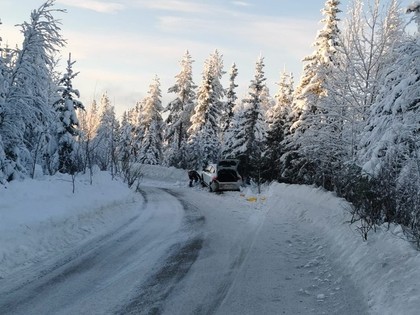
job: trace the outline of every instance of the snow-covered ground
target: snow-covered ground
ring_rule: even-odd
[[[189,188],[185,171],[169,168],[151,166],[143,168],[142,185],[169,188],[173,193],[186,194],[185,200],[196,206],[222,201],[225,208],[216,210],[205,217],[209,224],[219,224],[231,233],[232,248],[239,244],[238,253],[225,253],[241,258],[239,270],[231,271],[233,283],[225,292],[218,308],[220,313],[231,314],[246,306],[249,313],[258,305],[252,304],[252,293],[248,288],[252,285],[266,296],[263,302],[265,313],[275,313],[273,308],[280,301],[287,312],[287,303],[303,303],[302,313],[310,314],[316,303],[329,303],[330,307],[347,307],[334,304],[334,298],[344,291],[347,282],[352,282],[360,295],[365,299],[371,314],[418,314],[420,309],[420,255],[405,239],[399,227],[384,227],[369,235],[368,241],[364,242],[354,225],[349,225],[348,203],[330,193],[310,187],[274,184],[264,188],[262,194],[258,195],[247,189],[240,193],[230,192],[220,195],[208,193],[200,187]],[[72,194],[72,184],[69,177],[62,175],[10,183],[0,187],[0,281],[69,250],[117,228],[137,215],[140,207],[145,203],[143,195],[130,190],[118,180],[112,180],[108,173],[97,173],[93,178],[94,184],[90,185],[89,178],[81,175],[76,178],[76,192]],[[282,301],[281,288],[272,286],[283,282],[301,301]],[[191,269],[191,274],[200,267],[211,269],[210,265],[206,266],[206,256],[218,248],[203,248],[203,256]],[[297,280],[304,274],[310,274],[313,280],[310,286]],[[245,221],[250,232],[244,235],[235,224]],[[250,306],[236,305],[240,296],[248,296]],[[330,270],[343,270],[344,279],[336,279]],[[213,247],[224,238],[210,235]],[[194,277],[203,277],[211,286],[211,275],[202,275],[197,273]],[[191,291],[190,298],[199,299],[201,293]],[[175,299],[167,301],[169,306],[180,307]],[[255,261],[262,267],[255,271]],[[245,276],[237,277],[232,273],[241,273]]]

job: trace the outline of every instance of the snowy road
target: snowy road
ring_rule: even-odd
[[[145,201],[138,213],[119,228],[39,267],[33,267],[0,281],[0,314],[367,314],[367,307],[362,296],[330,255],[328,243],[315,231],[308,228],[293,216],[283,215],[297,207],[303,208],[312,206],[291,198],[280,205],[285,211],[276,212],[263,203],[249,203],[235,192],[220,194],[211,194],[200,189],[143,187],[142,192]]]
[[[179,188],[180,198],[185,202],[203,211],[206,217],[205,232],[205,240],[199,256],[188,274],[179,285],[180,290],[165,302],[165,314],[367,314],[367,304],[359,291],[353,284],[342,268],[335,263],[327,241],[322,238],[319,234],[293,215],[286,215],[294,212],[296,208],[303,209],[314,206],[311,201],[291,196],[276,205],[270,204],[266,201],[259,203],[251,203],[242,198],[235,192],[228,192],[220,195],[197,191],[186,192]]]
[[[132,218],[118,229],[72,252],[62,256],[59,260],[46,262],[41,269],[32,269],[1,281],[0,298],[0,314],[96,314],[136,312],[138,308],[150,310],[168,295],[174,284],[182,278],[197,255],[202,242],[194,233],[199,230],[200,220],[193,221],[190,214],[186,213],[179,201],[170,194],[156,188],[145,188],[143,192],[145,203],[138,216]],[[147,291],[147,300],[142,299]],[[173,262],[176,267],[171,267]]]

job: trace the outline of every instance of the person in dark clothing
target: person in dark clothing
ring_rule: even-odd
[[[192,187],[193,185],[193,183],[197,183],[200,179],[200,176],[197,171],[191,170],[189,172],[188,170],[189,181],[190,179],[189,184],[189,186]]]

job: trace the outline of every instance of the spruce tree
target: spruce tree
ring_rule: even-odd
[[[264,72],[264,57],[259,57],[256,63],[255,73],[254,78],[251,82],[248,91],[248,95],[243,101],[243,118],[240,123],[243,130],[236,135],[238,142],[242,142],[241,146],[237,146],[239,150],[235,153],[240,158],[244,172],[245,177],[253,178],[255,180],[259,183],[261,178],[262,162],[262,156],[264,148],[264,143],[266,130],[265,119],[262,108],[263,101],[265,98],[264,91],[266,78]]]
[[[331,115],[331,110],[324,102],[328,95],[328,82],[332,76],[337,66],[336,54],[339,43],[338,15],[340,11],[338,7],[340,2],[336,0],[327,0],[323,12],[325,17],[322,21],[325,25],[316,37],[314,53],[304,59],[306,63],[302,77],[298,86],[295,91],[292,116],[295,120],[291,126],[290,133],[283,142],[286,151],[282,160],[284,167],[283,176],[294,176],[286,180],[301,183],[311,183],[326,176],[325,171],[329,168],[323,166],[329,162],[319,158],[329,158],[322,146],[331,141],[331,134],[328,125]]]
[[[107,93],[104,93],[101,98],[100,105],[99,123],[97,129],[96,134],[93,140],[94,156],[94,161],[99,167],[101,171],[111,170],[113,160],[113,156],[114,150],[116,146],[115,142],[118,132],[116,128],[117,124],[114,106],[112,105]]]
[[[263,156],[264,158],[264,167],[263,178],[267,180],[281,180],[281,165],[280,158],[285,151],[282,146],[287,130],[287,121],[291,111],[291,107],[293,100],[293,75],[283,72],[280,79],[278,92],[275,96],[275,105],[267,112],[267,124],[268,128],[264,146],[265,148]]]
[[[372,106],[365,131],[361,141],[359,159],[364,171],[372,177],[376,177],[382,173],[395,174],[395,186],[405,197],[398,200],[407,206],[409,200],[413,201],[409,207],[419,210],[417,214],[420,218],[420,197],[417,193],[410,197],[404,187],[412,187],[413,182],[420,183],[420,133],[419,128],[420,118],[420,32],[411,37],[406,37],[402,44],[395,48],[396,61],[389,68],[382,87],[375,102]],[[409,211],[403,207],[400,207],[400,212]]]
[[[222,57],[217,51],[205,61],[202,80],[197,93],[197,103],[194,109],[194,113],[191,118],[191,126],[188,131],[189,135],[188,144],[188,155],[190,159],[188,165],[191,169],[200,169],[206,163],[216,162],[220,156],[220,132],[221,128],[220,123],[221,112],[223,103],[221,98],[225,95],[220,80],[224,74]]]
[[[77,117],[77,110],[85,110],[83,105],[78,99],[80,95],[79,91],[73,88],[72,80],[76,77],[78,73],[74,73],[72,68],[75,62],[71,60],[71,55],[68,57],[66,72],[59,82],[58,94],[60,94],[60,98],[53,104],[60,123],[57,128],[58,140],[58,147],[59,161],[58,170],[63,173],[73,174],[82,167],[76,164],[75,148],[76,150],[76,137],[80,137],[81,133],[79,129],[79,121]]]
[[[176,93],[177,97],[169,103],[166,109],[169,113],[166,122],[167,126],[165,134],[165,140],[167,144],[166,155],[166,164],[171,166],[186,167],[186,153],[187,131],[191,124],[191,117],[193,112],[196,95],[195,92],[196,86],[193,81],[192,74],[192,65],[193,61],[188,51],[187,51],[180,63],[181,65],[181,71],[176,77],[176,84],[168,89],[168,93]]]
[[[235,62],[231,67],[229,74],[229,86],[226,91],[226,96],[227,100],[223,109],[221,121],[221,127],[223,132],[226,132],[230,126],[234,114],[233,109],[236,104],[238,98],[236,94],[236,89],[238,86],[235,81],[238,75],[238,70]]]
[[[148,96],[144,99],[143,108],[143,114],[142,125],[144,129],[144,132],[141,150],[139,160],[140,163],[145,164],[159,165],[162,161],[163,129],[163,120],[161,115],[162,109],[160,83],[159,78],[156,76],[149,87]]]
[[[55,65],[54,57],[58,51],[65,43],[60,34],[59,21],[54,18],[53,13],[58,12],[63,12],[63,10],[53,9],[55,1],[49,0],[31,13],[30,22],[24,22],[20,27],[24,37],[22,48],[17,53],[10,79],[10,87],[5,97],[3,112],[3,118],[0,122],[0,133],[2,137],[6,157],[10,166],[7,178],[11,179],[33,172],[35,164],[44,162],[42,158],[45,152],[39,152],[41,148],[48,148],[48,141],[55,138],[50,129],[55,119],[52,103],[55,91],[52,72]]]
[[[389,66],[395,62],[393,47],[399,45],[400,40],[404,38],[403,33],[403,22],[398,0],[390,0],[387,6],[383,6],[379,1],[369,1],[366,7],[363,0],[355,0],[352,4],[348,13],[348,17],[345,22],[346,30],[342,35],[342,44],[339,48],[341,57],[340,64],[341,72],[338,84],[333,90],[338,94],[337,103],[342,104],[346,127],[345,132],[350,158],[348,163],[357,164],[358,147],[372,105],[378,95],[378,92],[383,84],[383,79],[388,70]]]
[[[119,139],[117,147],[118,155],[118,159],[121,164],[121,169],[124,179],[128,181],[128,178],[131,166],[132,158],[134,151],[133,131],[133,127],[129,119],[129,113],[124,111],[121,121],[121,126],[119,132]]]

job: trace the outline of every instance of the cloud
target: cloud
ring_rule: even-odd
[[[211,42],[213,38],[227,46],[241,46],[258,47],[261,49],[270,49],[288,51],[294,54],[301,53],[308,50],[316,35],[316,22],[303,19],[276,17],[259,16],[246,14],[236,14],[233,20],[228,14],[211,19],[203,19],[198,16],[183,17],[179,16],[159,16],[158,21],[160,30],[174,36],[182,36],[182,34],[196,35],[197,41],[202,40],[202,41]],[[307,31],[314,28],[313,34]]]
[[[213,10],[213,7],[209,5],[201,3],[197,3],[197,1],[179,0],[138,0],[134,1],[132,0],[128,2],[131,6],[135,6],[153,10],[157,10],[174,12],[191,13],[203,13],[208,12]]]
[[[208,32],[213,33],[213,30],[217,30],[221,28],[217,24],[216,26],[213,20],[209,19],[202,19],[199,17],[191,17],[169,16],[158,16],[159,29],[162,31],[175,34],[183,32],[191,33],[195,33],[204,31]]]
[[[244,1],[232,1],[231,3],[234,5],[238,6],[247,7],[251,6],[251,4]]]
[[[114,13],[120,11],[122,11],[125,7],[125,6],[119,3],[115,2],[107,2],[109,1],[104,2],[97,0],[58,0],[58,3],[64,4],[64,5],[86,9],[94,11],[101,13]]]

